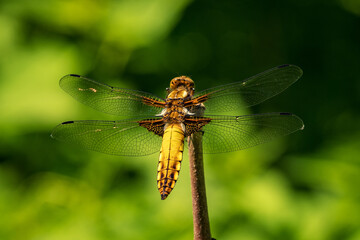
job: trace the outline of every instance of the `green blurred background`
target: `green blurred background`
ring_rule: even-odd
[[[50,139],[51,129],[62,121],[92,119],[118,119],[98,112],[77,102],[58,87],[60,77],[70,73],[80,74],[110,85],[152,92],[164,98],[170,79],[181,74],[192,76],[199,90],[244,79],[275,66],[286,63],[296,64],[304,70],[303,77],[282,94],[246,111],[250,113],[288,111],[299,115],[305,122],[305,130],[248,150],[224,154],[205,155],[205,170],[212,235],[218,239],[275,240],[283,239],[290,240],[360,239],[360,97],[360,0],[283,0],[205,1],[129,0],[117,1],[63,0],[35,1],[18,0],[0,2],[0,110],[0,240],[121,239],[192,239],[192,209],[188,159],[186,154],[177,186],[166,201],[161,201],[156,185],[156,170],[158,154],[140,158],[117,157],[88,151]]]

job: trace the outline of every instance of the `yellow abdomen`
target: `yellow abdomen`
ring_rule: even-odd
[[[184,143],[184,132],[182,128],[180,123],[171,123],[173,124],[168,124],[164,132],[163,137],[158,166],[157,182],[161,197],[162,200],[166,199],[174,187],[179,175],[180,168],[183,155]]]

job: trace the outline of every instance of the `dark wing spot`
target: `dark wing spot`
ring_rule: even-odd
[[[290,66],[289,64],[286,64],[278,66],[278,68],[282,68]]]
[[[73,121],[67,121],[62,123],[63,125],[66,124],[70,124],[75,122]]]
[[[80,75],[74,74],[70,74],[70,76],[77,77],[82,77]]]
[[[282,112],[282,113],[279,114],[281,115],[294,115],[291,113]]]

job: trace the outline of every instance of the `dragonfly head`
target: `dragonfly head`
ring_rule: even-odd
[[[170,89],[173,90],[177,89],[179,86],[183,86],[189,91],[193,91],[194,87],[194,81],[190,78],[186,76],[179,76],[181,77],[176,77],[171,80],[170,85]]]

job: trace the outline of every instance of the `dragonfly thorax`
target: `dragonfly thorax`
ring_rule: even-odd
[[[170,92],[166,98],[165,107],[162,113],[163,118],[164,122],[169,122],[178,123],[183,122],[185,117],[188,113],[188,109],[184,107],[184,102],[191,99],[194,90],[189,89],[189,86],[193,86],[193,81],[189,82],[186,78],[188,77],[179,77],[181,78],[176,78],[171,81],[171,86],[176,85],[177,87]]]

